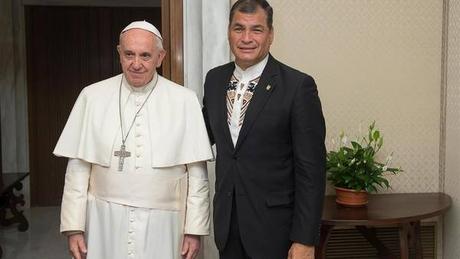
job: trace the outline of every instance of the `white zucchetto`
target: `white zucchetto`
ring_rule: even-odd
[[[145,21],[135,21],[131,23],[122,30],[120,34],[122,34],[127,31],[131,29],[142,29],[150,32],[160,38],[160,40],[163,40],[161,35],[159,31],[155,26],[148,22],[144,20]]]

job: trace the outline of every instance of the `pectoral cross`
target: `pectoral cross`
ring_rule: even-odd
[[[124,159],[131,156],[131,153],[127,151],[126,152],[126,148],[124,144],[122,144],[120,150],[114,152],[114,155],[119,157],[118,170],[118,171],[122,171],[123,169]]]

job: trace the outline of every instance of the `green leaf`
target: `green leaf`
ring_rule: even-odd
[[[361,149],[362,148],[360,144],[359,143],[355,141],[351,141],[352,146],[354,150]]]
[[[375,130],[373,134],[373,138],[376,142],[378,140],[380,136],[380,132],[377,130]]]

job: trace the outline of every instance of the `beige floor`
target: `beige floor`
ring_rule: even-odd
[[[29,229],[25,232],[18,232],[15,226],[5,227],[0,227],[0,241],[3,251],[3,255],[2,259],[66,259],[71,258],[67,251],[66,240],[59,233],[59,207],[36,207],[38,208],[25,209],[24,213],[29,222]]]

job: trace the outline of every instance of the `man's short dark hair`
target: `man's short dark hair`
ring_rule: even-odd
[[[265,0],[238,0],[232,7],[230,11],[229,22],[230,25],[234,16],[235,12],[247,13],[251,14],[256,12],[258,7],[261,7],[265,12],[267,17],[267,21],[266,21],[269,29],[271,30],[273,26],[273,10],[269,3]]]

